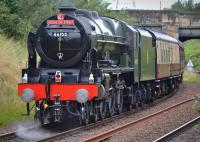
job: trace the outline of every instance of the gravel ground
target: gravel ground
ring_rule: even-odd
[[[165,134],[174,129],[185,123],[190,120],[196,116],[191,110],[193,102],[186,104],[174,109],[164,113],[160,115],[143,122],[144,123],[137,124],[134,126],[114,136],[109,140],[112,141],[124,141],[129,142],[127,141],[142,142],[150,142]]]
[[[159,137],[171,130],[181,125],[191,119],[195,117],[196,115],[192,110],[193,103],[192,102],[185,105],[180,106],[178,109],[175,109],[168,112],[166,112],[161,115],[144,122],[142,124],[138,124],[126,130],[121,132],[113,137],[106,141],[120,141],[118,142],[125,141],[137,141],[141,142],[145,141],[150,141],[154,140]],[[79,133],[78,133],[74,136],[68,136],[64,139],[56,141],[69,141],[78,142],[78,141],[87,139],[87,138],[98,134],[119,126],[127,123],[137,119],[148,115],[175,104],[184,100],[192,98],[192,97],[200,94],[199,90],[200,84],[188,83],[183,83],[181,86],[179,91],[175,95],[160,103],[155,105],[152,105],[152,107],[147,108],[134,114],[130,114],[130,115],[124,118],[118,119],[120,120],[111,121],[110,124],[106,124],[94,129],[89,130]]]
[[[188,129],[181,134],[169,141],[170,142],[200,142],[200,123],[197,123],[199,124],[195,125],[192,127]]]

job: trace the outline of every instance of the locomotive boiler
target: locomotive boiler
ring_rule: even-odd
[[[119,113],[126,109],[130,110],[145,103],[149,103],[155,98],[168,93],[179,86],[182,79],[184,59],[182,44],[177,40],[171,36],[146,29],[131,26],[123,21],[107,17],[100,17],[97,12],[77,9],[69,7],[63,7],[58,14],[50,17],[43,21],[36,32],[30,32],[28,36],[28,67],[22,70],[22,82],[18,86],[18,94],[27,104],[27,109],[29,113],[29,103],[35,99],[35,119],[44,124],[63,121],[68,116],[78,117],[82,125],[91,121],[95,122],[100,119]]]

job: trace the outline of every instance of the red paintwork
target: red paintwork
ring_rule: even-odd
[[[168,77],[170,76],[170,64],[157,64],[157,68],[156,79],[158,79]]]
[[[45,90],[45,84],[18,84],[18,96],[21,96],[24,89],[29,88],[33,90],[35,94],[35,100],[40,100],[41,98],[45,98],[46,97],[45,93],[46,95]]]
[[[55,94],[59,94],[60,96],[60,100],[67,100],[76,101],[76,91],[79,89],[86,89],[89,93],[89,100],[91,100],[96,97],[98,96],[98,85],[94,84],[95,85],[89,84],[51,84],[50,87],[50,99],[53,100],[54,100],[54,96]],[[18,95],[21,96],[23,90],[27,88],[31,88],[34,91],[35,95],[35,100],[39,100],[43,98],[46,98],[45,88],[46,84],[18,84]]]
[[[79,89],[84,89],[88,90],[89,94],[89,100],[92,100],[93,98],[98,96],[98,87],[97,85],[85,84],[66,84],[68,85],[64,84],[52,84],[50,90],[51,94],[50,92],[50,99],[52,100],[54,99],[54,95],[56,94],[60,94],[61,95],[60,98],[62,100],[70,100],[75,101],[76,99],[76,91]]]
[[[180,64],[171,64],[170,67],[171,76],[178,75],[180,72]]]

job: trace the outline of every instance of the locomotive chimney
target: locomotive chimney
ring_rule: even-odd
[[[75,11],[78,10],[74,7],[64,6],[61,6],[59,9],[61,13],[72,15],[75,15]]]

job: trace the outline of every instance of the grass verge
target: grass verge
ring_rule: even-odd
[[[194,71],[189,71],[185,70],[183,76],[183,81],[186,82],[196,83],[200,83],[200,73],[198,73]]]
[[[17,96],[17,83],[20,82],[21,74],[21,68],[25,67],[26,55],[26,49],[22,48],[22,44],[12,39],[9,39],[2,35],[0,35],[0,126],[4,126],[11,123],[22,119],[26,117],[20,115],[25,112],[25,103],[23,103],[21,99]]]
[[[189,71],[185,70],[184,73],[184,79],[183,77],[184,82],[194,83],[198,83],[196,84],[200,83],[200,73],[199,73],[195,71]],[[199,97],[200,94],[197,94],[196,98],[195,96],[195,102],[193,106],[193,109],[195,112],[200,114],[200,95]]]

